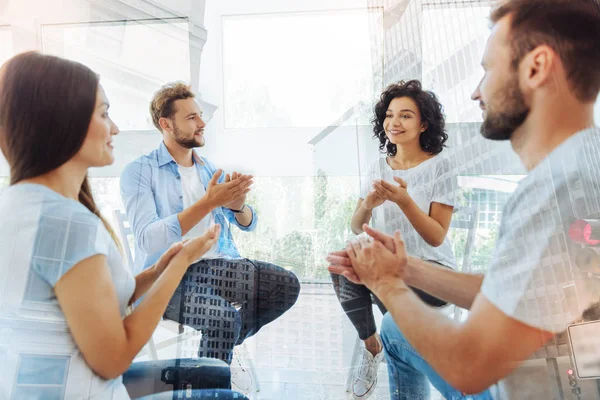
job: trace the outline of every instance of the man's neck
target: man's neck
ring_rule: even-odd
[[[185,167],[189,167],[193,166],[193,150],[185,148],[176,143],[171,143],[164,139],[164,144],[176,163],[181,166]]]
[[[570,106],[566,104],[561,105],[557,103],[552,107],[538,108],[538,112],[532,110],[526,122],[514,132],[511,138],[511,145],[520,158],[524,166],[528,171],[532,170],[554,150],[569,138],[577,133],[593,126],[593,104],[587,104],[575,103]]]

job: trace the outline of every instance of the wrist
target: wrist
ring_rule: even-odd
[[[406,285],[410,286],[414,286],[413,283],[416,271],[419,267],[418,263],[419,259],[413,256],[408,256],[408,260],[404,268],[403,275],[403,281]]]
[[[366,213],[372,211],[372,208],[367,207],[365,203],[365,201],[363,201],[360,206],[361,210]]]
[[[389,304],[390,301],[410,291],[407,285],[400,279],[395,279],[393,280],[388,280],[376,285],[372,290],[379,299],[385,304]]]
[[[204,196],[198,200],[197,204],[198,204],[207,209],[208,211],[209,212],[216,208],[217,208],[218,205],[211,199],[206,195]]]
[[[407,197],[409,198],[402,199],[395,201],[399,208],[401,208],[403,211],[408,208],[413,204],[415,204],[411,197]]]
[[[226,208],[229,210],[233,212],[234,213],[243,213],[245,210],[247,208],[245,203],[244,202],[241,206],[241,207],[238,208],[236,204],[236,207]]]

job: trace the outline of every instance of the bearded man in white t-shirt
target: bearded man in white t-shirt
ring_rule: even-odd
[[[582,266],[579,245],[573,241],[578,220],[600,216],[600,130],[594,127],[593,110],[600,88],[600,8],[597,0],[508,0],[496,7],[491,16],[493,25],[482,63],[485,74],[473,96],[483,110],[482,136],[492,140],[508,140],[529,172],[506,205],[494,254],[485,276],[458,272],[407,256],[399,231],[392,237],[364,226],[371,239],[364,238],[329,256],[331,272],[342,274],[356,283],[363,283],[383,302],[388,311],[382,325],[381,334],[388,362],[392,399],[428,399],[430,382],[448,399],[461,399],[486,390],[496,399],[516,399],[543,400],[572,395],[565,368],[559,370],[553,360],[565,350],[564,332],[570,324],[598,313],[591,310],[600,297],[599,279],[587,271],[600,271],[600,265]],[[464,308],[471,309],[466,322],[453,321],[425,305],[408,289],[409,285]],[[594,384],[582,398],[600,397]],[[600,343],[598,336],[588,340]]]

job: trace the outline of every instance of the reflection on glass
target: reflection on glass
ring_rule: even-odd
[[[444,8],[423,9],[423,20],[428,22],[422,25],[423,43],[423,82],[425,87],[435,92],[438,96],[445,109],[447,123],[462,122],[482,122],[482,116],[478,104],[470,99],[472,93],[477,86],[483,74],[480,64],[489,32],[488,18],[490,7],[444,7]]]
[[[154,129],[148,110],[148,105],[153,93],[166,82],[177,80],[190,81],[189,31],[187,19],[177,19],[133,21],[105,23],[43,25],[42,30],[42,41],[45,52],[81,62],[100,74],[102,84],[111,102],[111,117],[118,122],[120,130],[145,130]],[[156,49],[164,49],[169,56],[157,55]]]
[[[13,398],[17,399],[61,399],[64,395],[67,373],[69,362],[69,357],[51,356],[28,354],[21,354],[15,390],[13,393]]]

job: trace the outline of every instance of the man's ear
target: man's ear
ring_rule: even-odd
[[[539,88],[546,84],[549,80],[554,79],[558,60],[558,57],[554,50],[549,46],[545,45],[540,45],[526,55],[520,65],[522,82],[531,90],[534,90]]]
[[[160,118],[158,122],[160,127],[161,127],[162,131],[166,132],[166,131],[170,132],[172,129],[171,124],[171,120],[167,118],[163,117],[161,118]]]

